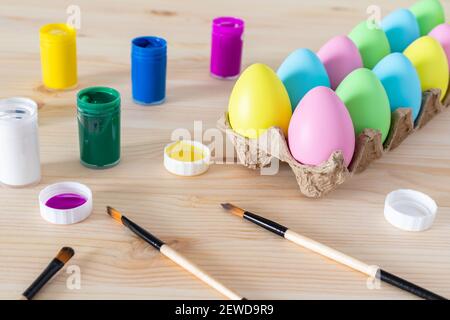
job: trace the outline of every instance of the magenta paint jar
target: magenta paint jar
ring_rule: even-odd
[[[211,59],[210,70],[212,76],[222,79],[231,79],[235,78],[240,74],[243,46],[244,21],[240,19],[232,17],[218,17],[213,20],[212,31]]]

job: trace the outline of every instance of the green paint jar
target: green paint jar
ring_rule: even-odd
[[[115,89],[104,87],[89,87],[78,92],[77,97],[78,124],[79,132],[80,158],[82,164],[87,167],[99,169],[112,167],[118,164],[120,160],[120,93]]]

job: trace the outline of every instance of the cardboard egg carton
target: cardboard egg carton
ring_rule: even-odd
[[[269,166],[274,158],[287,163],[291,168],[296,178],[302,194],[311,198],[319,198],[334,190],[354,174],[364,171],[370,163],[379,158],[385,153],[398,147],[409,135],[425,126],[432,118],[450,106],[450,92],[441,104],[440,99],[441,93],[439,89],[433,89],[423,93],[421,113],[414,124],[411,109],[405,108],[397,109],[392,115],[390,133],[383,146],[380,132],[372,129],[365,129],[356,139],[354,156],[349,167],[345,167],[343,154],[339,151],[332,154],[328,161],[319,166],[310,166],[299,163],[290,153],[286,138],[282,130],[277,127],[270,128],[257,139],[249,139],[232,130],[227,113],[217,122],[218,128],[225,132],[235,147],[239,162],[250,169],[258,169]]]

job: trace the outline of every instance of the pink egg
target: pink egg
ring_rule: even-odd
[[[345,77],[353,71],[363,67],[363,62],[359,50],[351,39],[346,36],[337,36],[328,41],[318,52],[317,54],[326,69],[330,79],[332,89],[335,90]]]
[[[450,69],[450,24],[448,24],[444,23],[444,24],[439,25],[432,30],[429,35],[437,40],[442,46],[446,54],[447,58],[449,62],[449,71]]]
[[[355,145],[355,135],[352,121],[349,113],[343,102],[339,98],[330,88],[324,87],[316,87],[307,93],[300,102],[291,119],[288,132],[288,142],[291,153],[296,160],[303,164],[317,166],[328,160],[332,153],[341,150],[343,153],[346,167],[350,164],[353,156]]]

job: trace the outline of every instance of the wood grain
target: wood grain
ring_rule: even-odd
[[[233,82],[216,81],[209,76],[210,20],[218,15],[238,15],[246,20],[244,65],[262,61],[275,69],[289,52],[301,46],[316,50],[332,36],[347,33],[361,20],[366,19],[366,9],[373,1],[330,0],[304,1],[295,0],[209,1],[158,0],[96,1],[79,0],[82,16],[81,29],[78,36],[79,88],[94,85],[112,86],[122,92],[123,152],[121,165],[109,170],[95,171],[84,168],[79,163],[75,100],[76,91],[49,94],[41,85],[40,74],[38,28],[45,23],[66,20],[66,8],[71,1],[2,0],[0,6],[0,35],[3,43],[0,52],[0,97],[27,96],[40,103],[40,130],[43,177],[39,185],[25,189],[0,189],[0,299],[14,299],[26,288],[61,247],[67,244],[77,251],[69,264],[81,267],[81,290],[69,290],[66,286],[68,274],[62,272],[42,290],[36,299],[222,299],[220,295],[160,255],[107,216],[104,206],[111,205],[160,237],[211,275],[249,299],[409,299],[414,297],[384,284],[380,290],[368,290],[364,276],[270,234],[223,211],[219,203],[228,201],[277,221],[296,231],[370,264],[374,264],[449,298],[450,296],[450,111],[444,112],[394,150],[321,201],[302,198],[290,169],[283,165],[277,176],[265,176],[237,165],[214,165],[205,175],[194,178],[182,178],[171,175],[163,167],[163,147],[170,141],[173,128],[185,128],[192,131],[195,120],[202,120],[204,129],[212,128],[225,109]],[[161,106],[146,108],[132,104],[129,70],[130,39],[139,35],[159,35],[168,39],[169,47],[167,102]],[[94,212],[86,222],[70,226],[53,226],[40,219],[37,197],[40,190],[49,184],[67,180],[79,181],[91,187],[94,193]],[[407,233],[396,229],[383,219],[383,206],[386,193],[399,188],[413,188],[427,193],[439,203],[438,217],[432,229],[422,233]],[[414,2],[378,0],[384,14]],[[443,0],[448,16],[450,12],[450,3]]]

